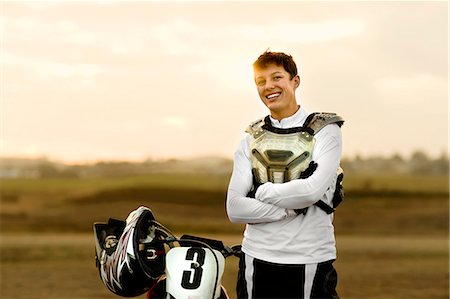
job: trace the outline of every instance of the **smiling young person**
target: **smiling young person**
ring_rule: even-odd
[[[336,291],[337,274],[333,266],[336,255],[333,221],[334,208],[342,199],[341,185],[342,175],[338,173],[342,146],[341,127],[343,119],[332,113],[308,113],[304,107],[298,104],[295,93],[301,82],[293,57],[284,53],[265,51],[253,64],[254,78],[258,93],[265,106],[269,109],[270,115],[251,123],[246,131],[248,133],[240,143],[235,153],[234,166],[227,193],[227,214],[232,223],[246,223],[242,245],[243,254],[240,261],[237,288],[238,298],[339,298]]]

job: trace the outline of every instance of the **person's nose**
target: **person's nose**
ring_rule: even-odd
[[[266,83],[265,88],[267,90],[271,90],[275,88],[274,82],[270,80],[269,79]]]

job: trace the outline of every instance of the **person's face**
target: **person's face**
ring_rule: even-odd
[[[255,81],[259,95],[264,104],[268,107],[273,118],[280,119],[290,116],[296,112],[298,108],[295,95],[295,92],[300,83],[300,79],[298,75],[290,79],[290,75],[282,66],[278,66],[274,64],[270,64],[265,69],[254,69],[254,75]]]

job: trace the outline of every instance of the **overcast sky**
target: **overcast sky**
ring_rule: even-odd
[[[269,113],[260,101],[253,82],[252,63],[266,48],[291,54],[297,62],[302,83],[297,92],[298,103],[310,111],[334,111],[345,118],[343,155],[347,157],[400,154],[407,156],[418,149],[437,157],[448,149],[448,1],[430,2],[202,2],[33,2],[1,2],[1,129],[0,144],[2,156],[46,156],[67,162],[81,162],[108,159],[183,158],[206,155],[232,157],[247,124]]]

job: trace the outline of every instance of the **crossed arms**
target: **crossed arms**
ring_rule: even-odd
[[[316,134],[316,143],[313,152],[312,159],[319,165],[312,175],[305,179],[297,179],[281,184],[265,183],[258,188],[254,198],[246,197],[252,186],[252,170],[249,147],[247,139],[243,139],[235,153],[233,170],[228,189],[226,207],[230,221],[237,223],[261,223],[278,221],[291,216],[297,216],[293,209],[301,209],[312,205],[323,197],[328,188],[333,188],[333,181],[336,177],[336,171],[339,165],[342,148],[342,140],[340,128],[336,125],[329,125]]]

